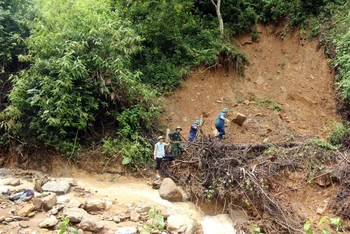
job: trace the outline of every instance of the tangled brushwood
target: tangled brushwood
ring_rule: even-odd
[[[179,185],[184,188],[194,202],[210,200],[217,202],[223,205],[226,212],[243,208],[254,219],[254,223],[258,223],[263,233],[304,233],[303,226],[306,219],[290,206],[283,204],[281,194],[301,189],[313,183],[326,187],[334,183],[340,183],[339,190],[332,207],[334,213],[345,219],[349,219],[350,207],[350,200],[348,195],[350,191],[349,175],[350,167],[347,153],[327,149],[310,144],[294,143],[272,144],[250,144],[246,145],[228,144],[222,142],[212,137],[203,135],[194,143],[188,143],[187,150],[180,158],[176,159],[176,166],[170,168],[170,163],[166,161],[162,162],[161,172],[164,176],[172,178]],[[295,188],[286,188],[283,178],[294,172],[304,175],[300,180],[300,186]],[[250,225],[241,224],[239,228],[247,233],[251,232]]]

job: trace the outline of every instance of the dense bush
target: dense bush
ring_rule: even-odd
[[[12,78],[13,89],[10,95],[11,105],[5,111],[6,125],[17,138],[27,141],[35,140],[56,148],[71,155],[73,151],[80,147],[80,143],[87,131],[95,131],[105,123],[106,119],[114,120],[121,136],[126,140],[139,140],[130,134],[138,134],[143,127],[147,128],[154,120],[154,116],[158,110],[152,103],[156,93],[140,81],[140,73],[136,71],[130,71],[131,61],[131,56],[140,50],[140,43],[141,39],[130,26],[127,20],[121,18],[118,11],[113,11],[105,1],[75,0],[37,1],[37,8],[38,16],[33,24],[31,35],[28,41],[29,54],[21,58],[26,61],[31,62],[31,68]]]

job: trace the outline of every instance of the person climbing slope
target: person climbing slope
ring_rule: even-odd
[[[162,159],[166,157],[167,158],[172,162],[172,166],[176,165],[175,164],[173,156],[166,156],[165,153],[165,146],[169,145],[164,142],[164,138],[163,136],[159,136],[158,138],[158,142],[155,144],[154,153],[154,160],[156,160],[156,177],[159,178],[160,178],[159,172],[160,166]]]
[[[228,108],[224,108],[221,113],[220,112],[216,120],[215,124],[216,130],[217,128],[218,134],[215,136],[219,138],[219,140],[222,140],[224,135],[225,135],[225,122],[229,122],[229,121],[226,117],[226,113],[230,112]]]
[[[190,130],[188,137],[188,141],[191,142],[193,142],[195,139],[197,135],[198,130],[200,125],[200,120],[197,120],[191,125]]]
[[[181,155],[179,154],[185,151],[184,147],[182,146],[180,142],[181,142],[181,137],[180,133],[182,130],[181,126],[177,126],[174,132],[169,133],[168,135],[170,140],[172,152],[175,159],[176,158]]]

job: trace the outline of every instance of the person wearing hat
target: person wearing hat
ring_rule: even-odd
[[[162,159],[166,157],[165,152],[165,146],[169,145],[164,142],[164,138],[163,136],[159,136],[158,138],[158,142],[155,144],[154,155],[154,160],[156,160],[156,177],[159,178],[160,178],[159,172],[160,166]],[[174,166],[174,159],[171,155],[171,157],[167,156],[172,163],[172,166]]]
[[[200,124],[200,120],[197,120],[191,125],[190,130],[188,137],[188,142],[193,142],[195,139],[197,135],[198,129]]]
[[[184,147],[180,144],[181,140],[181,136],[180,133],[182,130],[181,126],[177,126],[174,132],[169,133],[168,135],[170,140],[172,152],[175,159],[176,158],[181,155],[179,154],[185,151]]]
[[[215,124],[216,130],[217,128],[218,134],[216,136],[221,140],[222,140],[225,133],[224,126],[225,128],[225,122],[229,122],[229,121],[226,117],[226,113],[230,112],[228,108],[224,108],[219,114],[216,120]]]

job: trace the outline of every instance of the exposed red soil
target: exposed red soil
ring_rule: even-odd
[[[307,137],[326,137],[331,128],[334,121],[341,121],[336,111],[336,91],[334,87],[334,75],[325,58],[322,50],[317,50],[317,41],[304,40],[297,31],[285,35],[281,29],[270,26],[258,26],[259,40],[253,43],[249,35],[245,35],[235,39],[235,43],[245,52],[251,64],[246,68],[245,77],[240,77],[234,70],[218,66],[208,69],[201,67],[196,68],[184,81],[182,87],[178,88],[173,94],[165,98],[162,123],[165,127],[173,129],[180,124],[183,128],[183,134],[186,138],[191,124],[202,116],[204,121],[203,131],[208,134],[213,134],[215,130],[214,123],[218,114],[224,107],[228,107],[232,112],[227,116],[231,118],[236,111],[249,117],[242,127],[230,122],[226,129],[227,134],[225,141],[236,143],[280,142],[283,141],[296,140]]]

